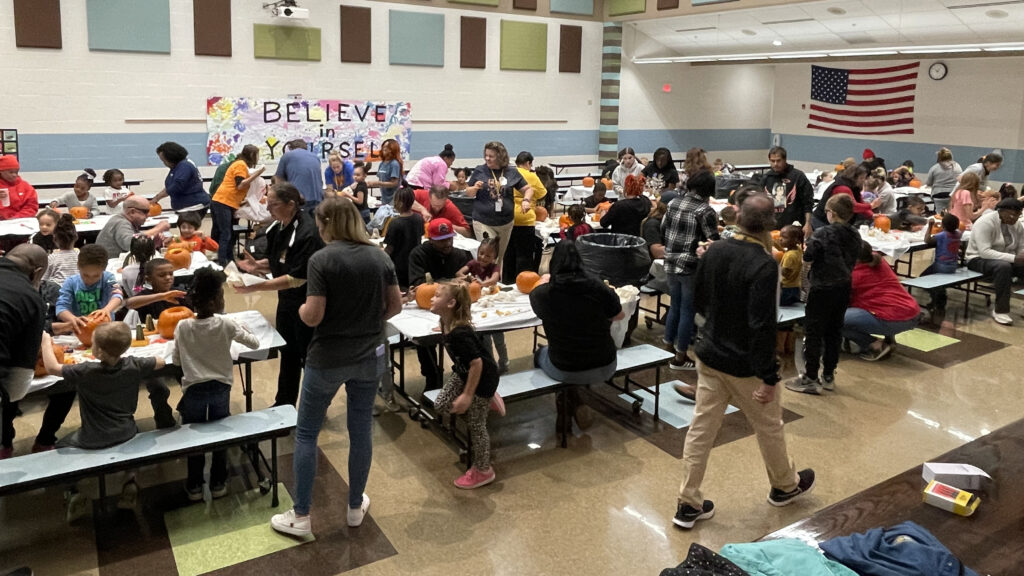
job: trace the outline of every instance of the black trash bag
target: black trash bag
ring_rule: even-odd
[[[626,234],[604,233],[591,233],[578,237],[575,242],[585,270],[616,287],[628,285],[640,286],[646,281],[652,261],[645,240],[640,237]]]
[[[716,186],[715,199],[728,199],[731,193],[746,184],[757,183],[753,180],[738,174],[729,174],[716,177]]]

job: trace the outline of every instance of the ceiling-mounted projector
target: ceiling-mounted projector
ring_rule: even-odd
[[[275,17],[297,19],[309,19],[309,10],[304,8],[289,6],[279,6],[273,8],[272,12]]]

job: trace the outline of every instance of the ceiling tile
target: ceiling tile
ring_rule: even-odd
[[[884,30],[893,28],[887,22],[880,17],[872,15],[872,16],[832,19],[823,21],[823,24],[830,30],[837,33],[850,32],[869,32],[873,30]]]

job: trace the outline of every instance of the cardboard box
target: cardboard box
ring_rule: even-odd
[[[991,477],[981,469],[972,465],[960,463],[939,463],[931,462],[923,464],[922,477],[927,482],[935,481],[962,489],[969,490],[976,490],[981,488],[983,479],[991,479]]]
[[[970,516],[974,513],[980,503],[980,498],[972,493],[932,480],[923,491],[923,502],[965,517]]]

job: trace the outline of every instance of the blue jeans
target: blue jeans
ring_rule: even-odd
[[[208,381],[191,385],[186,389],[176,409],[181,413],[183,424],[210,422],[230,416],[230,385],[217,381]],[[210,475],[210,486],[215,487],[223,485],[227,478],[227,469],[226,450],[213,451]],[[188,475],[186,484],[188,488],[193,489],[202,486],[206,454],[189,456],[187,460]]]
[[[694,304],[695,274],[667,274],[669,288],[670,302],[670,308],[666,318],[665,340],[674,344],[676,351],[681,352],[686,352],[693,338],[695,313]]]
[[[608,381],[614,376],[616,369],[616,361],[604,366],[593,368],[588,370],[571,372],[561,370],[552,364],[549,357],[549,350],[546,345],[537,350],[536,359],[538,365],[546,375],[557,381],[569,384],[589,385]]]
[[[863,309],[850,307],[846,310],[842,332],[843,336],[855,342],[862,351],[867,349],[875,340],[875,334],[884,336],[886,341],[891,341],[896,334],[913,329],[919,324],[916,317],[910,320],[894,322],[880,319]]]
[[[231,207],[219,202],[214,201],[210,203],[212,219],[211,237],[218,243],[218,248],[217,263],[222,266],[232,261],[232,241],[234,210]]]
[[[349,483],[349,508],[360,508],[372,459],[372,410],[378,381],[386,366],[386,355],[383,353],[360,363],[341,367],[321,368],[307,365],[304,372],[297,421],[295,449],[293,459],[295,482],[294,509],[296,514],[304,515],[309,513],[312,501],[312,490],[317,467],[317,439],[325,418],[327,410],[342,384],[344,384],[347,396],[347,426],[350,442],[348,463]]]

